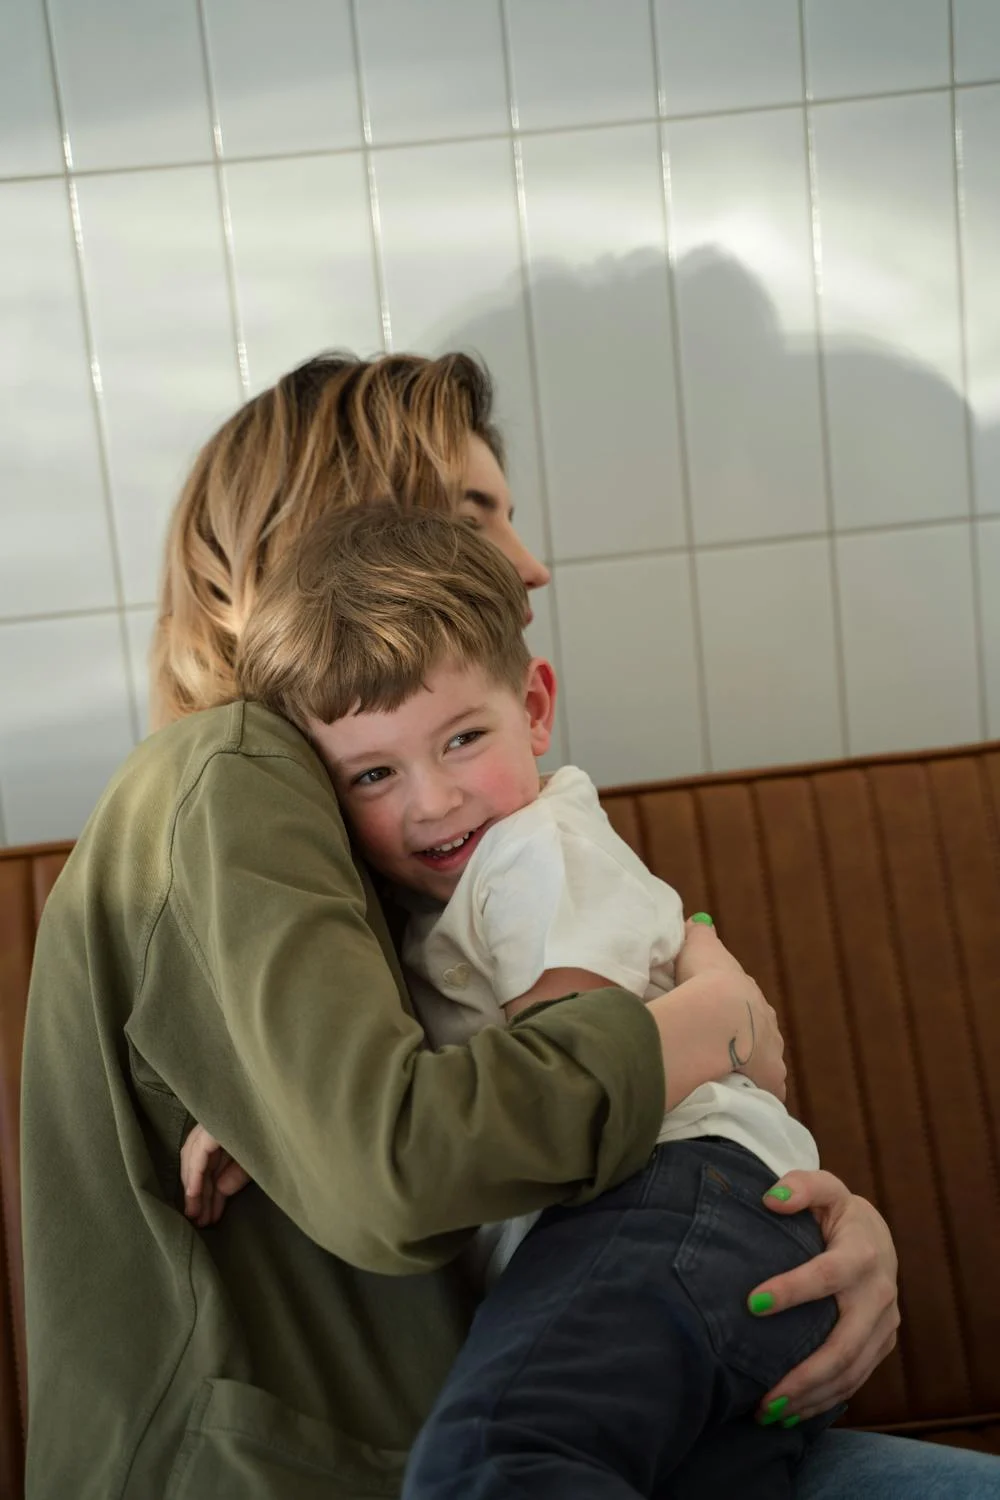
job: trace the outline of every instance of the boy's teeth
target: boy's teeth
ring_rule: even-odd
[[[470,832],[452,841],[433,847],[427,852],[434,854],[443,854],[454,850],[462,846],[471,836]]]

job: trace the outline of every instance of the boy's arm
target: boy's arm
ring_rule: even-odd
[[[689,920],[685,924],[685,942],[675,961],[675,978],[678,986],[692,978],[713,969],[721,969],[743,973],[742,967],[717,936],[714,927]],[[508,1021],[533,1005],[570,995],[613,986],[615,981],[586,969],[564,967],[545,970],[531,989],[503,1005],[504,1014]]]
[[[605,1190],[639,1168],[655,1138],[664,1099],[662,1054],[654,1022],[641,1005],[619,991],[577,998],[522,1021],[509,1032],[492,1027],[464,1046],[428,1052],[419,1025],[406,1010],[366,916],[365,896],[330,789],[292,758],[225,755],[209,765],[183,810],[174,841],[173,913],[190,957],[214,990],[217,1010],[204,1018],[198,1040],[160,1037],[159,1056],[149,1059],[185,1106],[311,1238],[352,1263],[383,1272],[416,1272],[451,1258],[474,1225]]]

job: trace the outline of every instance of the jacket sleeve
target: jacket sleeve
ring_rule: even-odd
[[[316,1242],[357,1266],[384,1273],[412,1273],[448,1261],[477,1224],[599,1194],[641,1167],[653,1146],[664,1108],[663,1068],[655,1024],[640,1001],[617,989],[573,997],[534,1014],[508,1031],[490,1027],[465,1046],[428,1051],[420,1027],[404,1007],[392,973],[366,916],[366,898],[329,785],[292,757],[215,756],[182,806],[174,834],[168,917],[215,999],[216,1012],[203,1027],[214,1054],[168,1084],[276,1203]]]

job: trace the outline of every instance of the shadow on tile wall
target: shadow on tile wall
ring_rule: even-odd
[[[770,296],[740,262],[711,244],[680,258],[675,279],[686,460],[676,486],[687,493],[655,497],[684,515],[682,536],[653,552],[630,535],[634,457],[620,435],[621,389],[634,376],[633,332],[664,292],[664,263],[653,251],[601,260],[580,275],[554,263],[535,268],[530,299],[559,345],[559,370],[566,381],[586,462],[576,467],[577,486],[567,493],[562,431],[551,429],[552,391],[542,392],[540,434],[523,422],[511,432],[514,499],[535,506],[536,453],[542,454],[538,530],[549,543],[558,527],[552,619],[537,628],[536,647],[556,655],[565,689],[562,754],[588,766],[600,782],[974,740],[986,732],[968,453],[974,419],[964,398],[933,368],[876,342],[826,337],[786,329]],[[512,279],[489,305],[430,331],[428,346],[479,351],[500,377],[502,404],[530,414],[535,403],[510,402],[510,380],[533,378],[517,361],[525,340],[522,284]],[[575,514],[591,517],[599,509],[609,518],[603,546],[575,554],[565,543]],[[678,432],[667,399],[648,443],[661,449],[665,476]],[[1000,453],[1000,426],[978,433],[979,453]],[[608,476],[620,464],[630,477],[628,496]],[[801,396],[800,422],[789,420],[788,391]],[[669,616],[660,592],[673,592]],[[698,409],[708,391],[712,411]]]
[[[552,262],[532,268],[529,318],[520,275],[497,287],[487,306],[468,307],[421,337],[420,352],[460,347],[481,353],[498,377],[500,411],[511,445],[512,485],[530,543],[556,563],[554,584],[532,630],[533,647],[556,660],[564,688],[554,762],[573,759],[602,784],[980,738],[985,733],[967,455],[968,408],[953,386],[928,367],[877,345],[825,338],[821,363],[816,335],[788,329],[757,278],[729,254],[707,244],[679,259],[671,299],[663,254],[648,250],[600,260],[580,272]],[[132,736],[116,685],[121,647],[113,619],[81,620],[79,642],[95,749],[80,741],[68,779],[40,763],[31,745],[60,706],[45,700],[47,626],[36,626],[38,700],[24,705],[25,736],[8,731],[10,760],[31,768],[21,788],[66,780],[66,808],[48,807],[54,833],[97,795],[115,756],[126,755]],[[940,490],[925,523],[868,521],[858,497],[884,488],[887,472],[900,490],[934,490],[935,448],[942,440],[959,462],[941,466]],[[650,309],[663,306],[663,325],[637,358],[636,329],[649,331]],[[1000,455],[1000,426],[979,434],[980,451]],[[152,613],[144,610],[132,653],[138,663]],[[790,418],[788,391],[799,392],[801,421]],[[537,348],[538,310],[550,357]],[[678,421],[674,390],[683,391],[685,410]]]

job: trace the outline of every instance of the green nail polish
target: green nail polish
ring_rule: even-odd
[[[801,1417],[793,1414],[783,1420],[781,1424],[784,1429],[789,1429],[794,1427],[801,1422]]]
[[[788,1202],[792,1195],[792,1190],[788,1187],[784,1185],[778,1185],[767,1191],[765,1196],[770,1197],[782,1202]]]
[[[765,1409],[765,1415],[759,1419],[759,1425],[764,1426],[772,1425],[779,1420],[788,1404],[788,1396],[782,1396],[771,1401]]]
[[[692,922],[710,926],[714,926],[713,918],[707,912],[699,912],[692,915],[690,919]]]
[[[761,1315],[771,1310],[774,1305],[775,1299],[773,1294],[769,1292],[755,1292],[749,1296],[747,1304],[750,1312],[755,1315]]]

